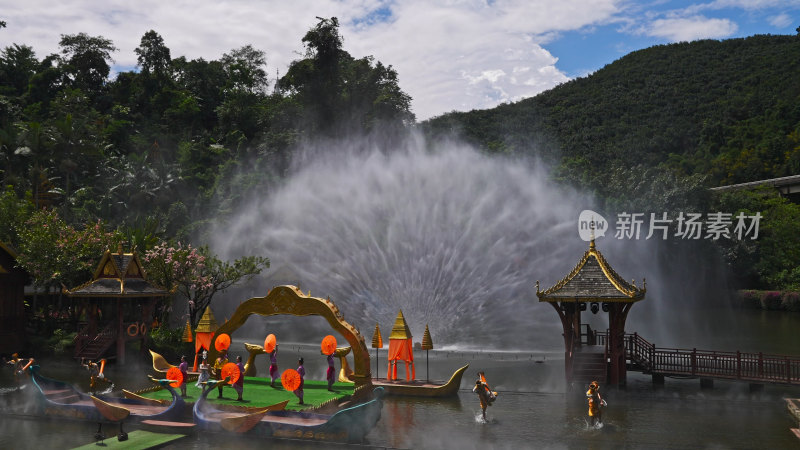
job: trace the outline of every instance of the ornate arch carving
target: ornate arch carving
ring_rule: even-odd
[[[364,337],[360,333],[354,326],[345,321],[337,306],[331,300],[308,296],[295,286],[287,285],[272,288],[265,297],[254,297],[244,302],[237,308],[232,317],[218,328],[215,334],[226,333],[230,335],[247,321],[250,315],[255,314],[264,316],[284,314],[298,316],[319,315],[326,319],[333,329],[341,334],[349,343],[352,348],[354,363],[354,371],[351,377],[354,382],[356,388],[362,385],[371,383],[370,358]],[[217,356],[217,352],[213,345],[209,352],[209,360],[213,361]]]

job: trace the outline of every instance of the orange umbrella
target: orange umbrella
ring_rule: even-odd
[[[224,333],[218,335],[215,341],[215,347],[218,352],[224,351],[229,349],[231,341],[230,336]]]
[[[287,369],[282,373],[281,378],[281,382],[285,390],[290,391],[294,391],[300,386],[301,380],[301,376],[296,370],[292,369]]]
[[[336,349],[337,345],[336,338],[332,335],[328,335],[322,340],[321,347],[322,354],[329,355],[333,354]]]
[[[166,377],[169,380],[174,380],[174,382],[169,385],[177,389],[182,384],[183,380],[183,375],[179,368],[173,367],[167,370]]]
[[[274,334],[269,334],[266,338],[264,344],[264,350],[268,353],[270,353],[275,349],[276,345],[276,338]]]
[[[240,371],[238,367],[235,363],[227,363],[222,367],[221,371],[221,375],[223,379],[230,377],[229,384],[233,384],[237,382],[241,375]]]

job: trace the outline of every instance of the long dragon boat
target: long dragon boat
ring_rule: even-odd
[[[158,380],[159,384],[170,391],[173,400],[166,405],[155,402],[124,398],[115,398],[104,396],[93,396],[82,392],[73,385],[69,383],[48,378],[41,375],[39,365],[30,367],[31,380],[37,394],[37,412],[42,416],[56,417],[97,422],[124,415],[129,421],[156,420],[171,420],[178,419],[183,413],[185,409],[185,402],[169,384],[169,380]],[[120,410],[128,410],[127,416]]]
[[[362,442],[364,438],[374,427],[381,415],[383,388],[374,388],[373,399],[339,411],[331,415],[300,411],[279,410],[275,411],[262,410],[243,414],[219,409],[207,402],[207,396],[216,386],[217,381],[209,381],[204,388],[203,393],[193,407],[193,418],[198,429],[213,432],[234,432],[263,437],[301,439],[316,441],[329,441],[353,443]]]
[[[445,383],[440,383],[417,380],[412,381],[400,380],[389,380],[385,378],[373,379],[372,382],[374,386],[383,387],[387,395],[400,396],[439,397],[446,397],[456,395],[460,387],[462,377],[469,365],[469,363],[455,371],[449,380]]]

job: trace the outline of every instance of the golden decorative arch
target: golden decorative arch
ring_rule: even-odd
[[[272,288],[265,297],[256,297],[243,302],[236,310],[230,319],[221,325],[216,331],[216,335],[224,333],[230,334],[244,324],[250,315],[255,314],[264,316],[275,315],[291,315],[298,316],[319,315],[326,319],[333,329],[341,334],[349,343],[352,348],[354,363],[354,371],[351,376],[356,388],[365,384],[371,384],[370,357],[364,338],[356,328],[345,321],[337,306],[331,300],[308,296],[295,286],[287,285]],[[214,361],[217,356],[217,352],[213,345],[208,354],[209,361]]]

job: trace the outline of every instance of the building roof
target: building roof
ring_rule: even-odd
[[[137,298],[142,297],[165,296],[171,295],[168,290],[155,286],[146,280],[146,276],[137,252],[123,253],[120,245],[117,253],[112,253],[108,249],[103,255],[94,273],[92,280],[71,290],[64,287],[62,291],[70,297],[128,297]]]
[[[770,186],[779,188],[787,186],[800,184],[800,175],[792,175],[783,177],[767,179],[730,185],[715,187],[709,189],[713,191],[724,191],[742,189],[750,189],[762,186]]]
[[[539,291],[539,284],[537,280],[537,296],[541,302],[555,302],[567,300],[572,300],[578,302],[635,302],[643,299],[646,292],[646,283],[639,289],[634,282],[628,283],[614,270],[595,246],[594,240],[592,240],[589,248],[575,267],[569,274],[553,286],[543,291]]]

